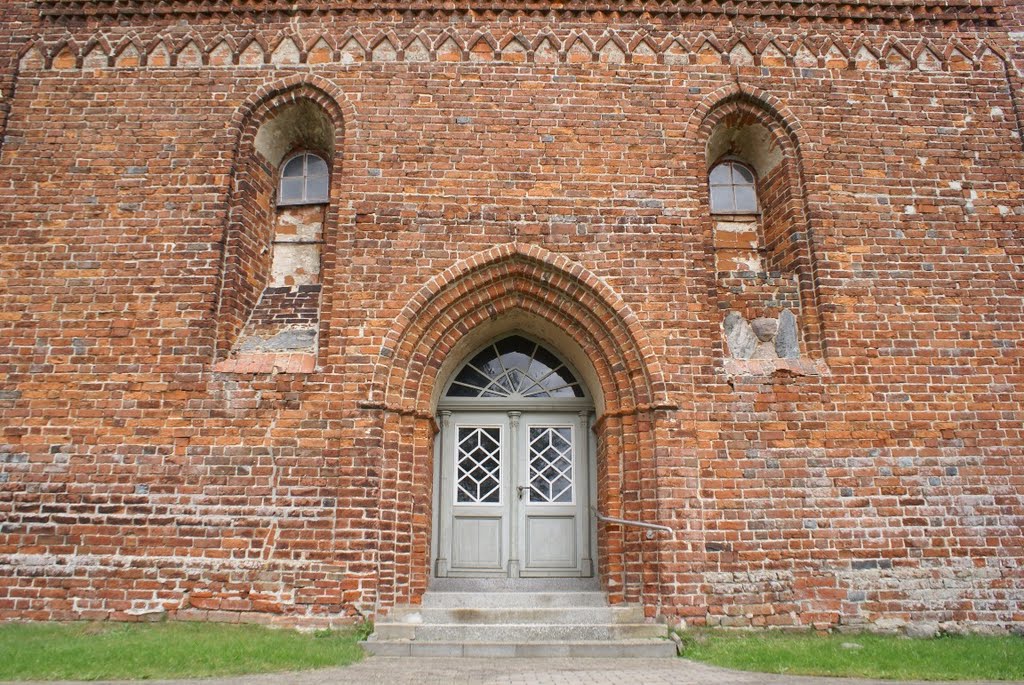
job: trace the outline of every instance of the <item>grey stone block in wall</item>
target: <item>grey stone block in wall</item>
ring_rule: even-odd
[[[758,342],[752,357],[754,359],[778,359],[774,343],[770,341],[766,342]]]
[[[727,336],[732,335],[737,326],[742,322],[744,322],[744,317],[738,312],[732,311],[727,314],[723,323],[724,330]]]
[[[755,334],[761,342],[766,342],[771,340],[777,333],[779,326],[778,320],[773,318],[762,317],[752,320],[751,326]]]
[[[238,350],[246,352],[263,352],[280,351],[285,352],[315,350],[317,331],[313,329],[287,329],[269,338],[263,338],[256,336],[245,339],[239,343]]]
[[[724,328],[731,356],[738,359],[750,359],[753,355],[758,343],[758,339],[750,325],[739,312],[731,312],[725,317]]]
[[[922,622],[918,623],[912,623],[906,626],[905,633],[908,637],[923,639],[933,638],[939,634],[939,624],[931,622]]]
[[[777,354],[781,358],[794,359],[800,357],[799,346],[799,337],[796,317],[790,309],[786,309],[781,312],[778,321],[778,331],[775,336],[775,345]]]

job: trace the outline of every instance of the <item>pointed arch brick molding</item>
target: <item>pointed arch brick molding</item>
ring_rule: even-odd
[[[460,357],[460,343],[474,330],[508,317],[562,330],[588,359],[604,406],[598,412],[598,505],[611,515],[664,522],[657,502],[659,442],[656,438],[662,418],[675,409],[669,400],[657,354],[630,308],[609,286],[578,263],[534,245],[502,244],[455,264],[428,281],[407,304],[384,339],[365,409],[380,411],[381,501],[379,600],[382,608],[412,600],[425,589],[429,571],[430,515],[434,425],[431,402],[437,387],[444,382],[443,368],[447,360]],[[598,543],[599,573],[613,601],[644,601],[653,607],[662,582],[662,559],[679,555],[666,541],[647,541],[633,531],[600,530]]]
[[[17,57],[21,68],[28,71],[90,71],[108,69],[149,70],[174,69],[296,68],[305,65],[337,64],[353,68],[379,63],[460,62],[552,62],[611,69],[632,65],[643,68],[694,66],[729,66],[742,74],[755,75],[765,69],[781,74],[791,69],[831,69],[868,71],[965,72],[1000,73],[1007,62],[1006,46],[991,37],[959,36],[953,39],[910,33],[882,38],[870,32],[837,32],[825,27],[789,32],[768,32],[738,28],[726,30],[669,30],[657,27],[629,28],[607,27],[569,30],[556,22],[528,32],[507,28],[493,18],[470,30],[424,26],[412,32],[375,18],[381,25],[360,27],[335,34],[262,31],[233,32],[187,27],[94,31],[89,28],[56,27],[24,39]]]
[[[480,318],[495,318],[508,305],[529,310],[548,320],[571,324],[577,341],[592,335],[593,341],[580,347],[595,354],[590,357],[600,375],[602,391],[609,399],[608,413],[621,413],[668,404],[660,363],[635,314],[607,284],[579,264],[536,245],[507,242],[456,263],[426,283],[400,313],[384,340],[369,399],[402,412],[430,412],[429,395],[419,390],[435,381],[425,357],[430,356],[438,367],[454,342],[452,327],[465,331]],[[586,322],[580,319],[581,308],[586,310]]]

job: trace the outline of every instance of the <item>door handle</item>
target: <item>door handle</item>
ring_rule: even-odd
[[[520,485],[522,486],[517,486],[518,496],[520,500],[524,497],[523,496],[524,491],[528,489],[528,486],[524,486]]]

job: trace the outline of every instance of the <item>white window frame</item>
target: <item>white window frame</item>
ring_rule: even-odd
[[[725,158],[713,165],[708,173],[708,196],[711,213],[715,215],[738,216],[751,216],[760,214],[760,202],[757,184],[757,174],[750,165],[737,159]],[[743,167],[753,178],[751,185],[754,197],[754,209],[736,209],[736,186],[748,187],[746,183],[740,184],[735,183],[735,166]],[[733,209],[723,209],[715,208],[713,187],[724,188],[730,188]],[[712,185],[711,176],[717,168],[729,165],[730,185]]]
[[[287,157],[280,167],[277,192],[277,206],[282,207],[321,204],[328,204],[330,195],[330,166],[326,159],[314,152],[308,151],[300,151]],[[319,178],[320,176],[309,176],[309,161],[310,157],[318,159],[327,167],[326,182],[326,191],[323,197],[309,198],[309,178]],[[285,176],[284,171],[292,161],[302,157],[302,197],[297,199],[284,199],[284,188],[285,180],[299,178],[298,176]]]

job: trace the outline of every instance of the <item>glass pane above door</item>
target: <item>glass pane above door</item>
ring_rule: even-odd
[[[449,387],[446,396],[461,398],[471,397],[494,398],[584,398],[585,394],[580,383],[566,365],[553,354],[540,345],[521,336],[512,335],[486,347],[465,364]]]

